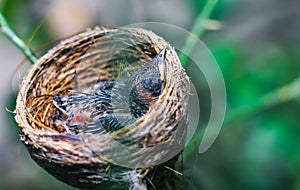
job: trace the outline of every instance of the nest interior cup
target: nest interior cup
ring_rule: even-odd
[[[138,183],[142,184],[145,176],[156,167],[175,158],[183,148],[185,138],[187,122],[187,102],[189,90],[189,80],[181,65],[175,50],[162,38],[147,30],[132,28],[121,28],[97,27],[75,35],[61,42],[52,48],[34,64],[22,82],[17,100],[16,113],[15,118],[20,128],[20,136],[22,141],[26,146],[32,158],[43,168],[56,178],[72,186],[82,188],[92,188],[105,185],[121,186],[132,183],[132,175],[138,176]]]

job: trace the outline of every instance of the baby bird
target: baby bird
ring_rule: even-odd
[[[129,105],[131,114],[136,118],[138,118],[145,114],[148,110],[149,106],[153,104],[153,102],[157,100],[158,97],[161,93],[165,85],[164,76],[163,70],[158,69],[163,69],[164,65],[165,48],[149,64],[147,68],[143,67],[135,73],[134,80],[135,85],[132,89],[129,95]]]
[[[132,73],[123,73],[125,77],[121,77],[115,81],[103,81],[94,85],[93,89],[88,92],[77,92],[73,95],[69,97],[55,98],[53,104],[57,106],[59,110],[65,110],[69,116],[66,122],[70,129],[75,129],[76,132],[95,133],[103,133],[116,131],[132,123],[145,114],[149,108],[158,98],[165,86],[165,80],[164,73],[166,49],[165,48],[151,60],[147,62],[138,70]],[[76,118],[82,118],[81,115],[89,115],[89,119],[76,121]]]
[[[124,76],[130,76],[124,78],[120,77],[116,82],[112,90],[112,99],[111,103],[113,111],[111,115],[119,121],[119,126],[122,127],[132,123],[145,114],[153,103],[158,98],[165,86],[165,79],[164,74],[165,60],[166,50],[165,48],[159,52],[152,60],[145,63],[141,68],[136,71],[131,75],[127,73],[123,73]]]

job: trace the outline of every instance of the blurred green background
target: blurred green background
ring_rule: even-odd
[[[193,140],[186,148],[182,157],[183,165],[183,171],[186,189],[202,189],[206,190],[225,189],[256,189],[261,190],[278,189],[300,189],[300,126],[298,121],[300,110],[300,84],[294,83],[300,76],[300,21],[300,0],[288,0],[284,1],[276,0],[220,0],[201,38],[216,58],[225,80],[227,91],[227,109],[225,123],[216,141],[210,149],[202,154],[198,154],[198,148],[201,138],[201,131],[208,121],[210,108],[210,93],[204,78],[200,72],[188,67],[187,71],[198,91],[201,107],[199,130]],[[61,0],[54,1],[46,0],[0,0],[0,7],[8,21],[26,43],[34,50],[40,50],[39,55],[46,51],[51,42],[97,25],[114,26],[122,26],[139,22],[147,22],[151,21],[169,23],[179,26],[189,31],[206,2],[201,0],[155,0],[151,1],[139,0]],[[13,110],[20,80],[18,76],[24,74],[30,65],[26,63],[18,71],[18,66],[24,57],[7,39],[0,35],[0,48],[1,66],[0,73],[2,80],[0,87],[0,189],[74,189],[56,180],[33,162],[18,137],[18,130],[11,113],[4,109]]]

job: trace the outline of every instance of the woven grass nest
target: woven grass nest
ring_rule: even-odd
[[[174,172],[165,168],[174,168],[178,156],[184,145],[187,122],[187,102],[189,90],[189,80],[181,66],[175,50],[164,39],[145,29],[97,27],[75,35],[62,41],[51,49],[34,64],[22,82],[17,100],[16,113],[15,118],[20,128],[20,136],[22,141],[26,146],[31,156],[39,165],[56,178],[72,186],[80,188],[96,188],[125,189],[132,188],[157,189],[174,186],[173,181],[164,182],[167,178],[172,176]]]

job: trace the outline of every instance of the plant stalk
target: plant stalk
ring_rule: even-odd
[[[196,19],[192,28],[191,31],[192,34],[187,37],[187,38],[183,47],[183,52],[186,52],[186,54],[181,53],[179,57],[181,62],[182,67],[186,69],[189,58],[189,54],[190,56],[192,54],[197,42],[192,40],[194,39],[193,38],[192,33],[193,34],[200,38],[203,33],[205,32],[206,28],[206,24],[208,19],[209,19],[213,12],[218,2],[218,0],[207,0],[207,2],[202,10]]]
[[[21,50],[23,54],[27,57],[29,61],[33,64],[37,61],[37,57],[34,54],[29,48],[16,33],[8,23],[3,15],[1,11],[0,12],[0,32],[19,49]]]
[[[236,120],[237,118],[241,119],[254,113],[259,111],[273,107],[282,103],[284,103],[295,99],[299,97],[300,97],[300,77],[299,77],[292,82],[264,95],[256,100],[250,103],[240,107],[236,108],[229,113],[225,119],[225,123],[229,123]]]

